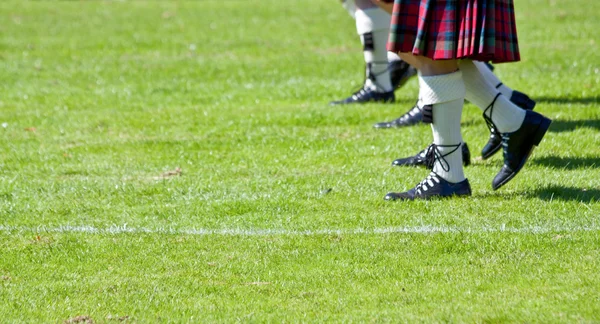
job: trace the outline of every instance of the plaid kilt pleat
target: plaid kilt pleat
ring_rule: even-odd
[[[520,60],[514,12],[513,0],[395,0],[388,44],[388,50],[395,52],[405,52],[428,57],[435,60],[450,59],[468,59],[484,61],[492,61],[496,63],[518,61]]]

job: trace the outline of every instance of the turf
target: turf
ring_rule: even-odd
[[[426,176],[427,170],[391,168],[391,160],[416,153],[432,141],[428,126],[380,131],[371,128],[372,123],[396,117],[411,107],[417,93],[416,79],[397,92],[397,104],[330,107],[327,102],[347,95],[362,83],[363,71],[361,50],[352,21],[336,1],[96,1],[92,2],[0,1],[0,295],[0,318],[9,322],[57,322],[88,317],[98,322],[125,320],[141,322],[254,321],[600,322],[600,109],[600,46],[597,36],[600,24],[592,13],[600,11],[597,0],[564,1],[526,0],[516,2],[522,62],[495,66],[505,84],[529,94],[538,102],[536,109],[554,120],[550,130],[522,173],[499,191],[491,190],[491,180],[503,164],[500,154],[487,161],[476,160],[465,170],[473,189],[474,197],[424,202],[384,202],[385,192],[409,189]],[[463,136],[476,156],[487,139],[487,130],[479,109],[467,103],[463,115]]]

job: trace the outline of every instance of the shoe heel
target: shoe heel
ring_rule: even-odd
[[[552,120],[548,118],[542,116],[542,120],[539,125],[536,133],[534,136],[533,140],[533,144],[537,147],[545,135],[550,126],[552,122]]]
[[[530,97],[523,93],[515,90],[513,90],[513,94],[511,96],[510,101],[521,108],[525,110],[532,110],[534,109],[536,105],[536,101],[532,100]]]

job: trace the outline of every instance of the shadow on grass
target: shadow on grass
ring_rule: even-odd
[[[554,200],[571,201],[577,201],[585,203],[597,202],[600,201],[600,190],[592,188],[579,188],[556,186],[549,186],[551,187],[542,188],[526,193],[526,197],[527,196],[534,198],[538,198],[542,200],[550,201]]]
[[[552,132],[558,132],[556,133],[571,131],[575,130],[579,128],[590,128],[600,130],[600,120],[594,119],[588,120],[554,120],[551,125],[549,130]]]
[[[600,104],[600,97],[575,98],[553,97],[535,97],[534,100],[540,103],[563,104]]]
[[[532,190],[520,191],[502,192],[498,191],[476,194],[474,196],[484,199],[491,198],[507,200],[523,198],[533,199],[534,198],[546,201],[560,200],[561,201],[576,201],[586,203],[600,202],[600,189],[594,188],[580,188],[553,185]]]
[[[600,157],[568,157],[550,156],[532,159],[530,162],[534,164],[543,166],[556,168],[558,169],[571,170],[590,167],[600,167]]]

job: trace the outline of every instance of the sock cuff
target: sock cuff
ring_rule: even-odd
[[[462,77],[462,71],[457,71],[449,74],[430,76],[422,76],[420,73],[418,77],[420,89],[419,92],[419,97],[424,105],[429,105],[442,103],[460,99],[464,99],[466,92],[465,86]]]

